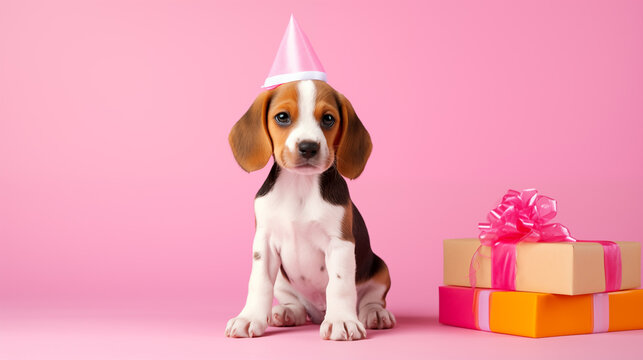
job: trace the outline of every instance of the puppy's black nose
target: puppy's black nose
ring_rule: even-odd
[[[303,141],[298,144],[298,149],[301,156],[307,159],[310,158],[314,157],[317,153],[320,147],[319,143],[310,141]]]

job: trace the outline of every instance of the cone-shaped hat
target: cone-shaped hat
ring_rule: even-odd
[[[326,81],[326,74],[306,35],[305,35],[292,15],[291,15],[289,23],[280,45],[279,49],[269,74],[264,83],[263,88],[272,88],[287,82],[302,80],[319,80]]]

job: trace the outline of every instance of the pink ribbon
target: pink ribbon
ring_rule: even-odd
[[[566,227],[558,223],[549,223],[557,214],[556,200],[545,196],[539,195],[535,189],[529,189],[521,192],[510,190],[504,195],[500,204],[488,214],[488,222],[479,224],[481,246],[491,246],[492,278],[492,288],[498,289],[515,290],[516,266],[516,245],[522,241],[535,242],[582,242],[572,237]],[[621,253],[617,244],[610,241],[583,241],[600,243],[603,247],[606,291],[612,291],[619,290],[621,286]],[[475,273],[474,262],[479,253],[478,248],[471,261],[469,275],[472,287],[475,287]]]

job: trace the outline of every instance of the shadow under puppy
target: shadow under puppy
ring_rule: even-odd
[[[240,314],[227,323],[225,334],[230,337],[251,337],[263,335],[268,324],[275,326],[291,326],[305,324],[307,316],[315,323],[321,323],[320,335],[323,339],[354,340],[367,337],[365,328],[392,328],[396,319],[386,308],[385,298],[391,284],[387,266],[371,249],[367,230],[362,217],[350,198],[346,182],[341,175],[353,180],[362,173],[372,148],[370,136],[347,99],[323,81],[304,80],[284,84],[260,94],[245,114],[232,128],[229,139],[235,159],[243,169],[249,172],[263,168],[273,155],[275,161],[270,173],[254,199],[256,231],[253,243],[253,259],[246,304]],[[273,307],[273,295],[279,302]]]

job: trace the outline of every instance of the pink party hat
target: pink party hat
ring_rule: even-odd
[[[293,81],[304,80],[319,80],[326,81],[326,74],[308,39],[299,26],[292,14],[290,20],[269,74],[264,83],[263,88],[273,88],[281,84]]]

